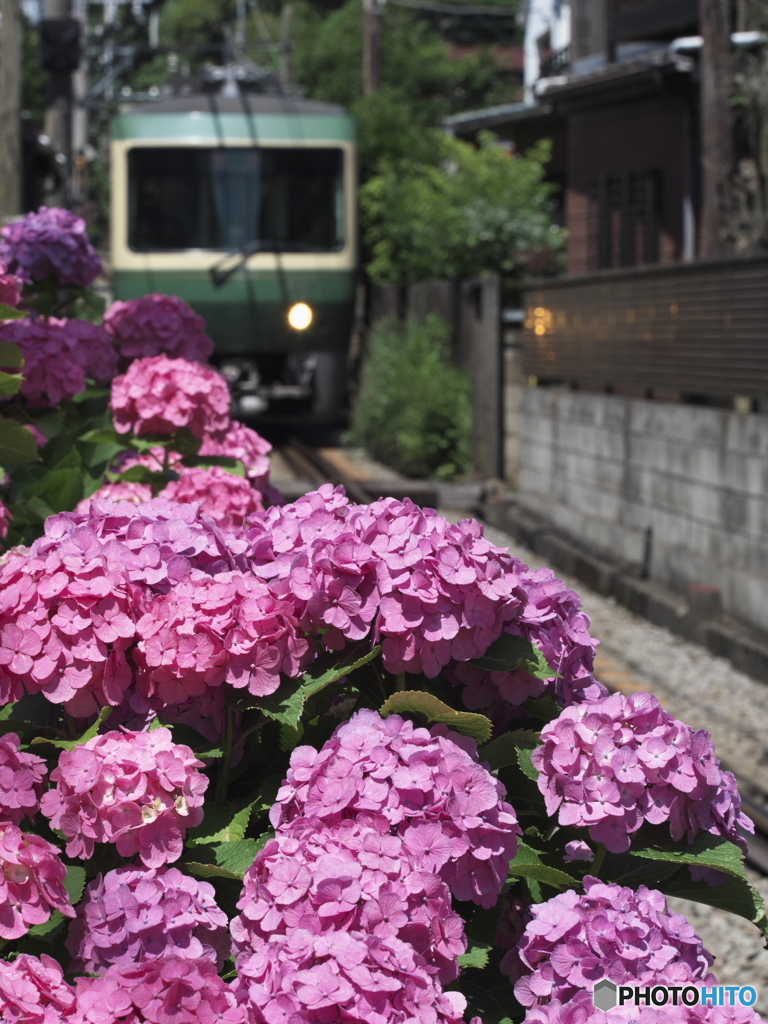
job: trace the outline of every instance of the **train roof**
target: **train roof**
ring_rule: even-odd
[[[177,141],[187,138],[197,143],[249,139],[257,142],[261,139],[279,140],[296,139],[339,141],[355,141],[354,118],[341,106],[291,96],[251,93],[230,97],[215,93],[199,93],[164,98],[155,102],[126,107],[113,123],[113,136],[117,139],[151,139]]]

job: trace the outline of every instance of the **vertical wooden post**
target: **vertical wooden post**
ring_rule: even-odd
[[[65,158],[64,171],[60,188],[47,196],[47,204],[53,206],[62,206],[66,204],[71,190],[73,165],[72,154],[72,112],[73,108],[72,75],[70,71],[49,71],[44,127],[45,133],[59,149]],[[45,0],[45,15],[47,19],[66,19],[70,17],[71,9],[70,0]]]
[[[733,168],[734,151],[729,101],[731,88],[730,45],[730,0],[699,0],[700,29],[703,40],[700,69],[701,77],[700,105],[701,116],[702,172],[701,257],[712,258],[726,255],[729,249],[728,230],[731,211],[731,176]]]
[[[22,36],[23,30],[21,6],[18,0],[0,0],[0,221],[21,214],[21,187],[22,165],[21,130]]]

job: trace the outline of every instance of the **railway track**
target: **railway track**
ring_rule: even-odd
[[[440,487],[428,481],[414,481],[399,479],[370,478],[338,448],[316,449],[299,438],[291,437],[276,450],[290,468],[300,486],[309,485],[315,488],[326,483],[343,486],[351,500],[364,505],[383,496],[391,496],[401,500],[406,497],[423,506],[437,508],[440,504]],[[768,876],[768,796],[757,783],[722,759],[723,768],[733,771],[739,784],[744,810],[755,822],[755,835],[746,835],[748,850],[746,861],[754,869]],[[614,651],[607,652],[601,647],[596,660],[596,674],[609,689],[627,694],[651,689],[652,683],[644,679]]]

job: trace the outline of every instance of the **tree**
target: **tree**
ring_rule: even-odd
[[[398,160],[386,162],[381,171],[360,189],[366,242],[373,256],[366,268],[374,283],[403,286],[422,280],[465,277],[493,271],[509,273],[520,270],[529,257],[561,248],[564,233],[551,222],[551,186],[544,182],[544,166],[550,151],[545,142],[523,156],[514,156],[497,146],[491,133],[482,133],[476,147],[433,131],[430,137],[441,158],[437,163]]]

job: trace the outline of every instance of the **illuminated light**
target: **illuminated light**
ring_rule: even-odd
[[[299,331],[304,330],[310,326],[313,319],[313,312],[311,307],[307,304],[303,302],[297,302],[289,309],[287,317],[289,325],[294,329]]]

